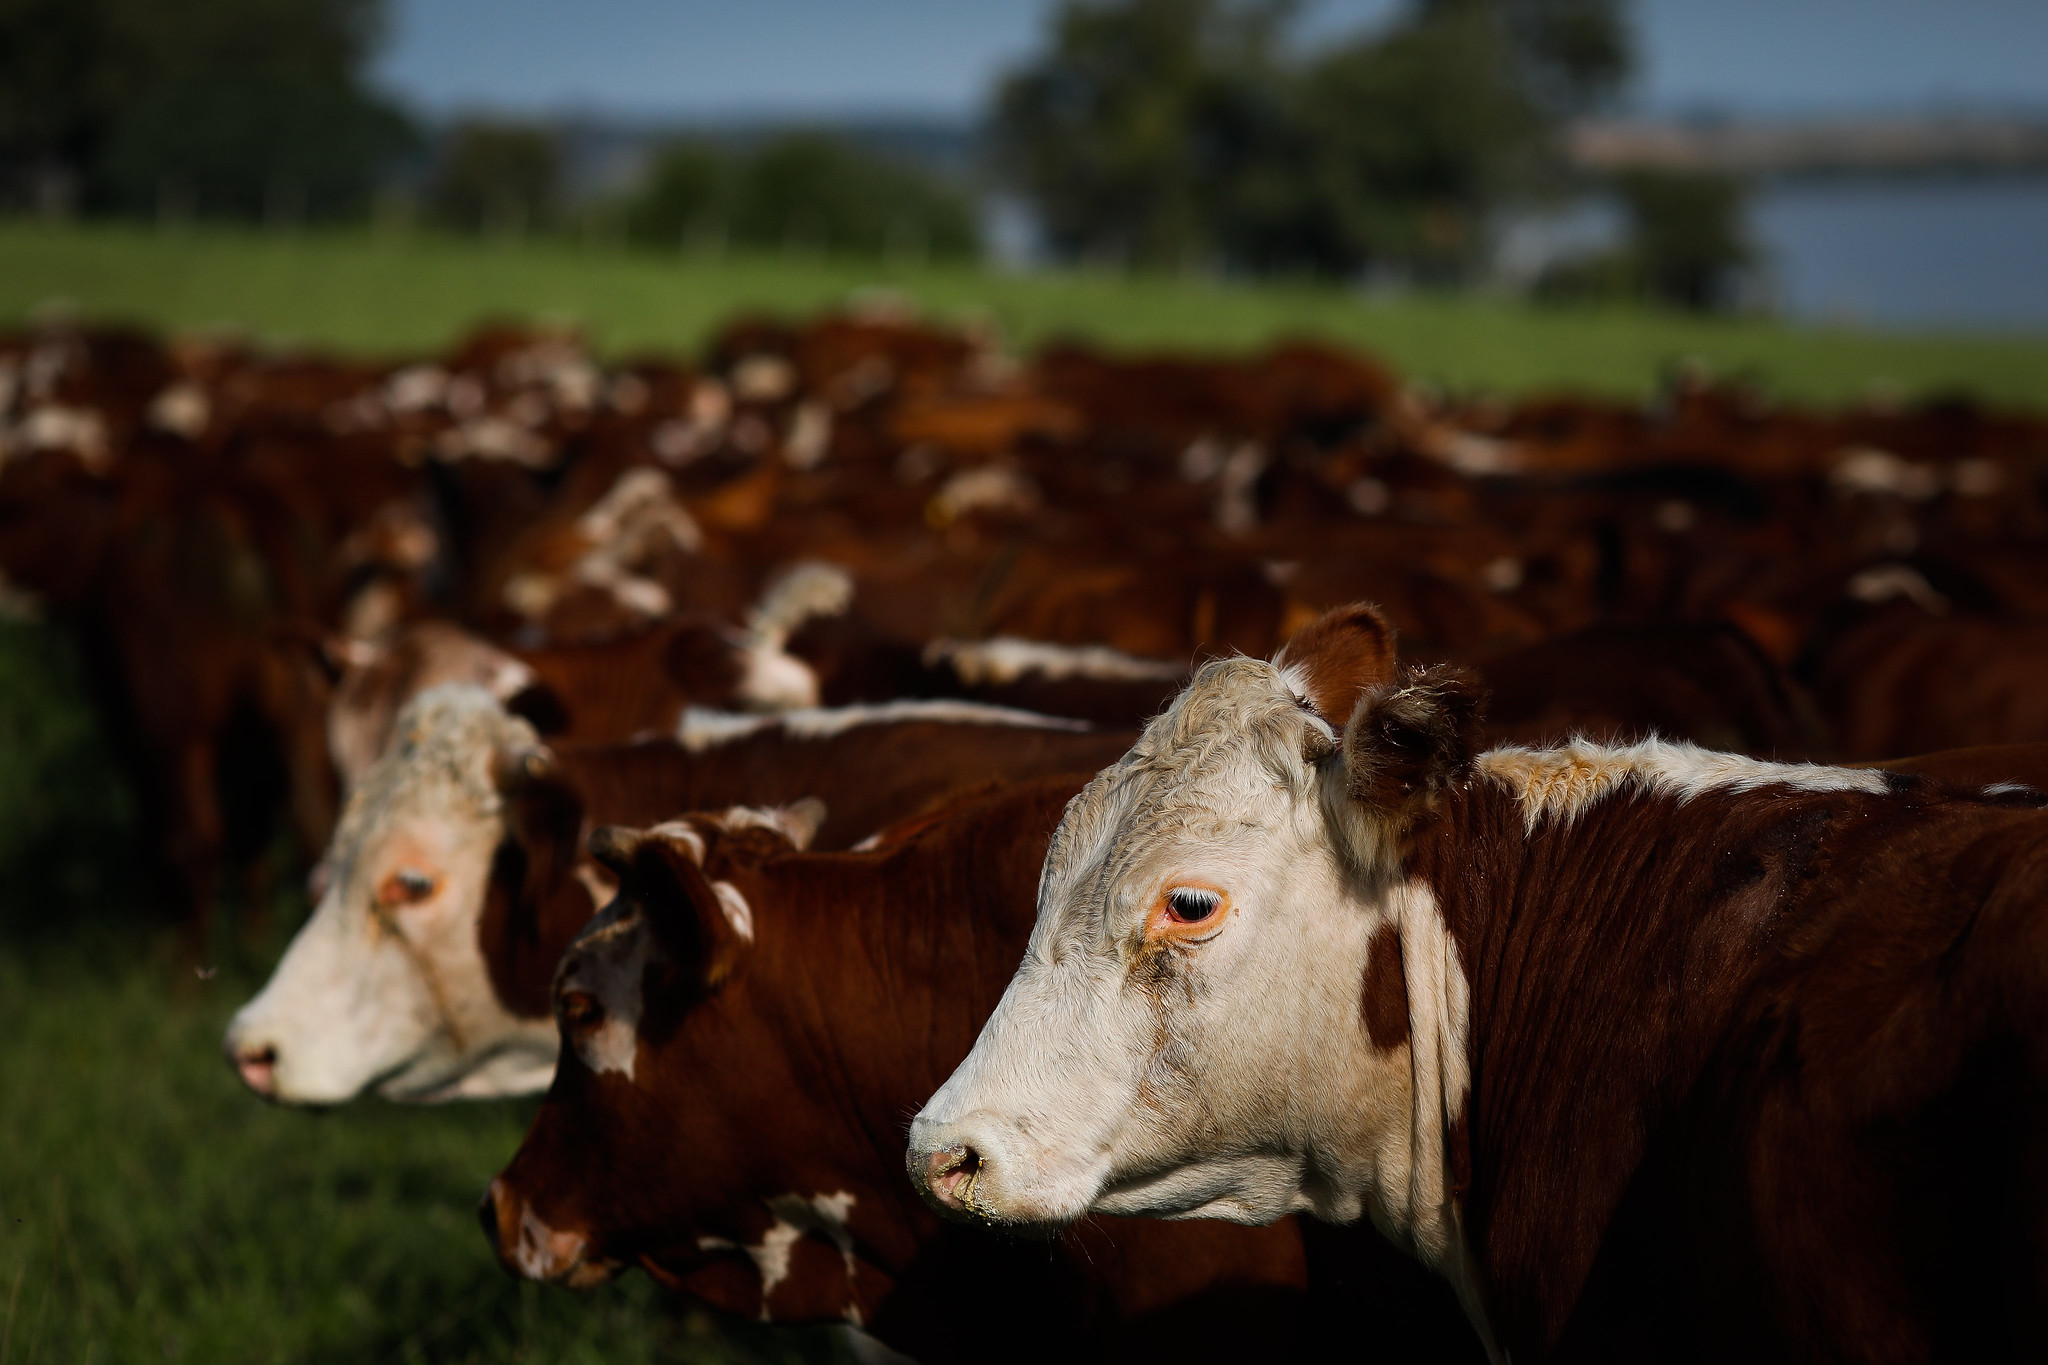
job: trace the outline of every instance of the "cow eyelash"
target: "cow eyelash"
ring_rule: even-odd
[[[1169,917],[1178,923],[1191,924],[1204,922],[1214,915],[1223,900],[1220,894],[1210,890],[1194,888],[1176,888],[1168,892],[1165,899]]]

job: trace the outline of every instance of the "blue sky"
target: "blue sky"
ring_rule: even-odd
[[[972,114],[997,73],[1033,49],[1052,0],[442,0],[392,0],[393,34],[379,69],[384,84],[420,109],[576,110],[657,117],[768,114],[896,113],[954,115]],[[1645,58],[1638,100],[1649,108],[1780,112],[2025,105],[2048,110],[2048,0],[1637,0],[1638,30]],[[1323,0],[1305,5],[1309,33],[1333,32],[1386,17],[1396,0]]]

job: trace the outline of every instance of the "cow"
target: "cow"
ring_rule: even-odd
[[[843,848],[945,792],[996,778],[1098,768],[1128,745],[1128,733],[1096,732],[1078,723],[957,701],[913,702],[757,716],[691,712],[677,740],[554,750],[486,687],[450,683],[425,690],[400,712],[392,745],[355,784],[322,863],[326,874],[318,903],[262,991],[235,1015],[223,1041],[230,1062],[258,1095],[289,1103],[334,1104],[370,1089],[387,1098],[420,1101],[491,1097],[544,1090],[556,1059],[547,988],[559,953],[608,895],[599,871],[580,856],[580,841],[594,823],[650,823],[684,810],[822,798],[807,831],[825,848]]]
[[[1256,1229],[1101,1220],[1047,1245],[998,1239],[936,1219],[901,1182],[902,1118],[966,1051],[1025,942],[1045,840],[1087,773],[991,787],[888,835],[877,852],[805,853],[779,811],[692,815],[644,830],[600,829],[592,843],[620,890],[566,952],[554,982],[563,1058],[526,1140],[482,1202],[483,1229],[508,1271],[530,1278],[587,1288],[633,1265],[726,1311],[775,1323],[850,1321],[922,1361],[1303,1358],[1337,1339],[1303,1299],[1313,1272],[1321,1285],[1340,1271],[1308,1262],[1296,1224]],[[1386,1248],[1376,1261],[1352,1257],[1337,1296],[1347,1309],[1378,1305],[1422,1342],[1457,1342],[1460,1325],[1452,1298]],[[997,1288],[1030,1308],[991,1323],[989,1294]]]
[[[973,1051],[912,1122],[911,1179],[944,1211],[997,1226],[1061,1225],[1090,1212],[1267,1221],[1295,1212],[1374,1226],[1446,1279],[1497,1360],[2040,1358],[2048,1337],[2048,794],[2014,782],[1964,787],[1887,771],[1766,762],[1665,741],[1472,751],[1482,694],[1467,672],[1396,666],[1377,614],[1357,607],[1324,617],[1274,657],[1216,661],[1070,806],[1049,848],[1030,947]]]

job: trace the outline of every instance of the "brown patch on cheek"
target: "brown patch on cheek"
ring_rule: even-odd
[[[1179,1025],[1178,1016],[1192,1014],[1195,992],[1189,973],[1171,944],[1163,942],[1151,945],[1132,966],[1129,982],[1146,995],[1153,1021],[1152,1051],[1140,1079],[1139,1101],[1162,1110],[1172,1108],[1172,1093],[1184,1088],[1190,1066],[1193,1042]]]
[[[1410,1035],[1409,1014],[1398,935],[1394,926],[1389,923],[1380,925],[1370,940],[1362,988],[1361,1009],[1368,1036],[1373,1046],[1382,1051],[1391,1051],[1408,1042]]]

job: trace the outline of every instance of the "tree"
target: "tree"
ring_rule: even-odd
[[[409,126],[396,110],[367,92],[361,73],[381,33],[382,0],[65,0],[0,0],[0,153],[10,194],[18,199],[59,181],[89,210],[147,214],[174,204],[199,212],[241,217],[334,216],[362,211],[383,169],[412,144]]]
[[[1279,0],[1235,5],[1219,0],[1072,0],[1057,15],[1047,51],[1003,82],[995,99],[991,138],[998,172],[1034,205],[1052,249],[1066,256],[1103,256],[1156,266],[1215,260],[1237,269],[1349,275],[1380,265],[1425,277],[1455,278],[1483,256],[1489,223],[1503,204],[1554,179],[1559,120],[1610,97],[1627,75],[1630,54],[1617,0],[1419,0],[1392,24],[1314,53],[1298,54],[1286,40],[1294,7]]]
[[[1284,133],[1279,125],[1280,77],[1275,48],[1291,7],[1277,3],[1232,10],[1215,0],[1125,0],[1125,4],[1071,1],[1058,12],[1050,51],[1003,82],[996,96],[991,140],[998,170],[1032,201],[1053,248],[1065,255],[1106,258],[1153,266],[1176,266],[1215,248],[1208,196],[1230,184],[1246,163]]]
[[[852,255],[908,254],[922,257],[963,258],[979,254],[979,239],[972,207],[961,192],[910,166],[822,133],[797,131],[773,139],[748,154],[727,154],[701,142],[679,142],[655,160],[644,183],[624,207],[629,238],[644,244],[667,246],[707,239],[770,250],[797,249]]]
[[[544,126],[470,118],[458,123],[445,135],[427,193],[427,210],[436,221],[463,231],[517,235],[552,225],[559,209],[561,158],[556,136]]]
[[[653,160],[637,192],[627,202],[624,213],[627,238],[637,244],[669,247],[703,241],[722,241],[729,235],[734,172],[730,158],[700,142],[682,142],[666,148]]]

